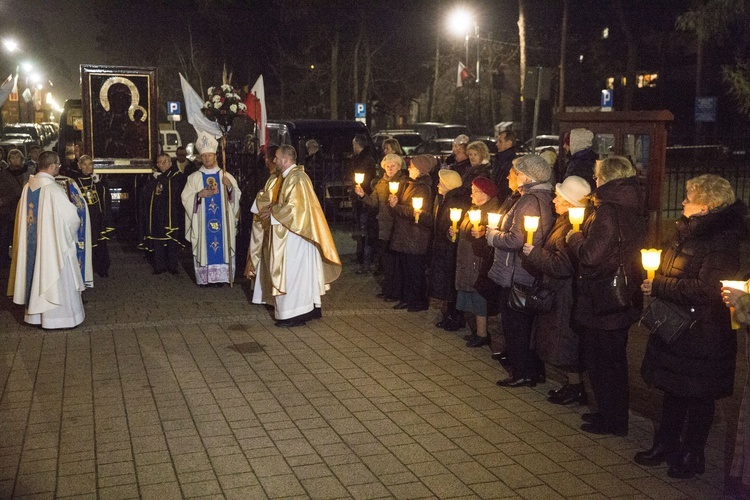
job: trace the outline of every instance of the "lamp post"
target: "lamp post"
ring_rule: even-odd
[[[474,18],[474,15],[467,9],[459,7],[453,10],[448,17],[448,28],[456,35],[463,35],[465,42],[465,67],[469,68],[469,42],[471,34],[471,27],[474,26],[474,34],[477,40],[477,51],[476,66],[475,83],[479,84],[479,57],[478,34],[478,25]],[[468,126],[469,116],[469,99],[468,92],[464,90],[466,101],[466,120]]]

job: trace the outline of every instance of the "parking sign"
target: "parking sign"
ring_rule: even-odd
[[[608,89],[603,89],[601,93],[601,111],[613,111],[613,91]]]
[[[181,103],[178,101],[168,101],[167,104],[167,114],[170,115],[180,115],[181,113]]]

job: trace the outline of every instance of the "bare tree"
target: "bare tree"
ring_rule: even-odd
[[[615,0],[615,9],[620,27],[625,35],[627,48],[626,70],[625,75],[626,80],[625,85],[625,95],[623,103],[623,110],[627,111],[631,110],[633,105],[634,91],[636,84],[636,70],[638,58],[637,50],[638,44],[627,19],[622,0]]]
[[[340,45],[340,35],[338,30],[336,30],[331,45],[330,79],[330,119],[334,120],[338,118],[338,71],[338,61]]]
[[[525,83],[526,67],[526,37],[525,14],[525,0],[518,0],[519,12],[519,17],[517,22],[519,34],[519,60],[520,82],[521,116],[521,132],[523,136],[525,136],[526,122],[526,101],[524,98]]]
[[[559,70],[559,81],[558,106],[558,111],[561,112],[565,110],[565,71],[566,61],[568,26],[568,19],[570,4],[570,0],[563,0],[563,11],[561,27],[560,59]]]

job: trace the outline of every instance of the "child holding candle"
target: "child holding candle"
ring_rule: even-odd
[[[455,285],[457,291],[456,308],[461,311],[472,314],[476,320],[471,327],[472,333],[467,342],[467,347],[478,347],[489,345],[490,339],[487,329],[487,319],[489,315],[497,314],[497,304],[490,304],[476,289],[475,284],[489,268],[492,262],[493,252],[485,243],[484,234],[488,213],[498,211],[500,206],[497,196],[498,188],[489,178],[478,177],[472,182],[471,207],[466,210],[458,232]],[[473,211],[480,213],[478,226],[472,221],[469,214]],[[451,226],[448,231],[450,238],[454,234]]]
[[[516,160],[512,168],[516,177],[520,196],[502,220],[499,229],[487,229],[487,244],[494,249],[494,261],[488,275],[493,282],[500,286],[499,303],[503,333],[511,373],[506,379],[499,381],[498,385],[506,387],[532,387],[543,378],[543,366],[531,348],[531,339],[533,315],[511,309],[507,304],[513,282],[531,286],[536,279],[523,264],[519,256],[527,237],[524,227],[524,216],[540,217],[538,229],[534,232],[533,244],[538,245],[542,244],[553,225],[555,219],[552,208],[553,190],[549,181],[552,174],[551,167],[544,159],[537,155],[527,155]]]
[[[433,166],[433,161],[429,155],[418,155],[411,160],[408,170],[409,178],[398,194],[389,196],[389,209],[394,221],[393,233],[389,248],[396,253],[397,271],[402,278],[400,289],[396,291],[399,301],[393,309],[407,309],[410,313],[428,309],[428,302],[426,280],[427,254],[432,237],[433,217],[433,193],[432,182],[429,174]],[[413,206],[413,198],[422,198],[422,207],[417,223]]]
[[[455,284],[457,243],[450,237],[449,230],[453,224],[451,217],[451,210],[458,210],[462,215],[471,203],[469,196],[462,187],[462,179],[458,172],[447,169],[442,169],[438,172],[439,180],[433,211],[435,225],[430,270],[429,296],[441,302],[441,318],[436,327],[452,331],[460,328],[464,325],[463,314],[456,310],[456,291]]]
[[[542,361],[560,369],[567,375],[567,382],[557,391],[550,391],[548,401],[556,404],[585,403],[587,398],[581,379],[582,367],[579,335],[570,319],[574,300],[573,285],[577,264],[566,249],[565,238],[572,227],[568,212],[571,207],[586,208],[591,188],[585,180],[576,176],[571,176],[556,185],[556,195],[553,202],[558,216],[549,235],[542,245],[523,244],[523,262],[542,275],[542,283],[545,288],[554,291],[554,305],[550,311],[538,314],[533,326],[534,344],[535,351]]]
[[[687,181],[683,212],[672,243],[663,250],[661,265],[653,280],[645,279],[640,287],[644,294],[670,302],[689,313],[695,322],[687,331],[668,344],[657,335],[650,335],[641,370],[645,383],[664,392],[661,420],[651,449],[635,454],[635,460],[638,464],[653,466],[669,461],[668,476],[676,478],[690,478],[705,471],[704,450],[713,419],[716,400],[731,395],[733,390],[737,344],[736,332],[731,329],[729,312],[722,302],[721,280],[733,279],[740,267],[739,245],[745,230],[744,218],[746,209],[743,203],[735,200],[735,195],[729,182],[719,176],[706,174]]]

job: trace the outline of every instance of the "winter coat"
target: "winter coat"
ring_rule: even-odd
[[[485,238],[475,238],[470,234],[473,228],[466,210],[459,225],[456,266],[455,289],[472,292],[476,291],[475,285],[482,273],[488,269],[493,257],[493,249],[487,246]],[[495,196],[480,207],[472,205],[468,210],[480,209],[482,213],[481,225],[487,226],[487,213],[499,213],[500,203]]]
[[[15,215],[17,206],[22,194],[23,187],[28,181],[30,174],[28,170],[23,167],[17,170],[12,170],[8,167],[0,170],[0,214]]]
[[[456,293],[455,285],[457,244],[451,240],[447,230],[453,225],[450,219],[450,208],[460,208],[464,214],[471,204],[470,198],[461,186],[441,195],[436,196],[433,211],[435,215],[434,220],[435,227],[432,249],[432,258],[430,268],[430,285],[429,296],[441,300],[451,301],[455,299]]]
[[[458,173],[463,177],[471,168],[471,164],[468,158],[461,161],[453,163],[448,165],[448,168]]]
[[[629,327],[639,319],[642,308],[642,295],[639,288],[643,278],[640,250],[645,242],[647,224],[643,189],[635,177],[611,180],[595,190],[592,197],[595,212],[584,222],[581,232],[573,233],[568,241],[568,245],[579,263],[578,274],[576,280],[577,294],[573,315],[575,321],[586,327],[602,330],[616,330]],[[621,260],[627,276],[632,306],[627,311],[598,316],[594,315],[590,283],[615,275]],[[623,239],[618,243],[619,236]]]
[[[650,336],[641,370],[642,376],[647,384],[677,396],[722,398],[731,395],[733,387],[737,346],[737,334],[731,330],[729,310],[722,301],[720,280],[734,278],[740,266],[739,242],[744,233],[745,207],[740,201],[717,212],[711,212],[706,215],[679,219],[677,232],[670,246],[663,252],[661,266],[653,281],[652,297],[667,300],[692,313],[695,325],[668,345],[656,335]]]
[[[401,184],[397,197],[399,201],[393,208],[389,206],[389,210],[394,220],[393,232],[390,245],[391,250],[408,254],[425,255],[428,251],[432,236],[433,218],[432,208],[434,195],[430,176],[425,174],[415,179],[410,179]],[[423,197],[423,204],[418,222],[415,222],[412,200],[415,197]]]
[[[465,189],[470,192],[472,183],[475,178],[480,177],[485,177],[492,180],[492,165],[489,163],[483,163],[476,166],[470,166],[462,176],[462,184]]]
[[[393,226],[393,218],[389,210],[388,199],[390,195],[389,183],[397,181],[401,182],[405,180],[407,176],[405,171],[399,170],[393,178],[389,178],[384,174],[375,184],[370,194],[360,199],[364,205],[373,209],[377,209],[377,213],[376,217],[378,225],[378,239],[388,241],[391,237]]]
[[[593,179],[594,169],[598,156],[596,152],[589,148],[587,148],[573,154],[568,162],[564,177],[577,176],[582,178],[588,182],[590,186],[594,187],[596,184]]]
[[[517,155],[515,145],[502,152],[496,153],[493,163],[492,172],[492,179],[498,188],[498,198],[501,202],[511,194],[510,188],[508,185],[507,177],[512,167],[512,162],[516,159]]]
[[[579,363],[579,336],[572,327],[571,320],[574,297],[573,287],[576,268],[576,264],[565,242],[565,237],[572,228],[569,218],[569,213],[558,216],[553,227],[543,245],[535,245],[528,256],[522,256],[524,264],[533,268],[536,274],[541,273],[542,277],[541,285],[544,289],[554,291],[554,304],[550,311],[538,314],[535,318],[533,333],[534,345],[537,353],[542,360],[554,366],[567,367],[577,367]]]
[[[535,278],[529,271],[518,256],[527,238],[527,234],[524,228],[524,216],[540,216],[539,226],[533,237],[533,245],[541,245],[546,238],[554,224],[555,218],[552,202],[554,195],[551,184],[534,182],[519,187],[521,196],[503,218],[498,231],[491,231],[488,235],[488,245],[494,247],[494,260],[488,275],[491,280],[502,287],[509,288],[513,282],[529,285],[534,284]]]

